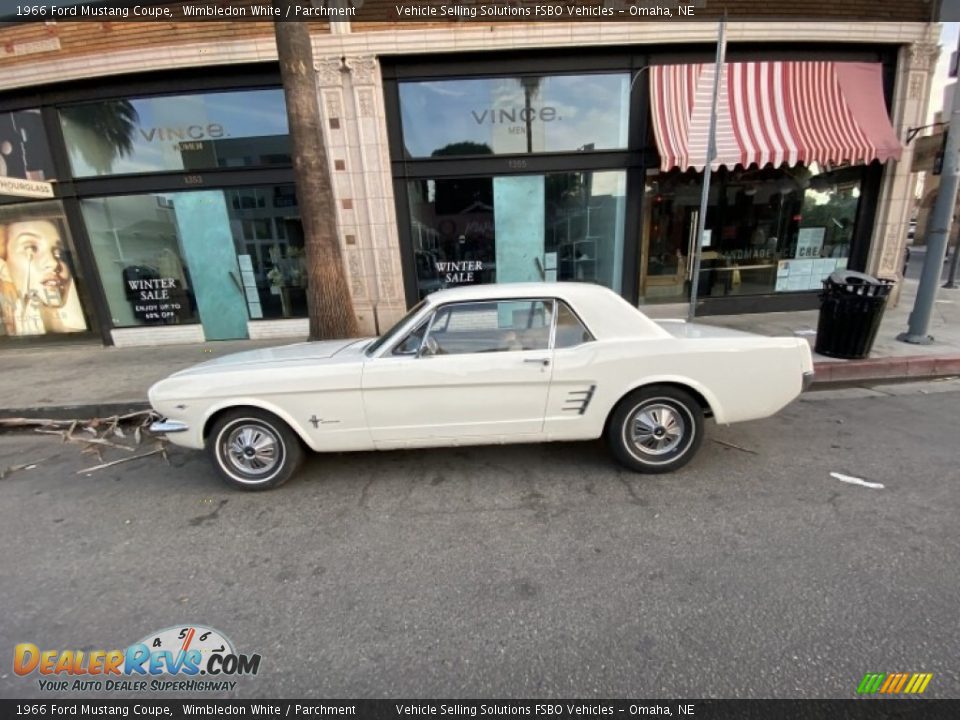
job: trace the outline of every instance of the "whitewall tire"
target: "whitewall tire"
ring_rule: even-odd
[[[243,408],[226,412],[216,420],[206,441],[206,449],[221,478],[231,486],[245,490],[265,490],[281,486],[296,472],[303,459],[304,452],[299,438],[286,423],[270,413],[252,408]]]
[[[650,386],[633,391],[621,401],[611,417],[607,432],[607,438],[613,453],[619,462],[633,471],[645,473],[665,473],[678,469],[690,461],[696,453],[702,441],[704,432],[703,409],[691,394],[673,386]]]

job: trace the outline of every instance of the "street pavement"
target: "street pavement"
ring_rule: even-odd
[[[911,255],[906,267],[906,271],[903,277],[913,280],[919,281],[926,255],[926,246],[915,246],[910,248]],[[953,251],[952,245],[950,251],[947,255],[943,264],[940,280],[944,282],[948,279],[949,273],[951,255]]]
[[[0,686],[2,697],[41,697],[36,678],[12,674],[12,649],[20,641],[58,649],[121,649],[156,630],[198,622],[219,629],[243,652],[263,655],[259,675],[240,679],[231,697],[537,697],[570,698],[851,697],[866,672],[932,672],[926,697],[960,697],[957,657],[960,536],[956,430],[960,380],[811,392],[772,419],[724,428],[709,425],[709,438],[692,464],[673,475],[643,476],[620,470],[600,442],[331,455],[311,458],[300,475],[275,492],[242,494],[220,483],[202,453],[172,450],[169,467],[157,456],[87,474],[77,472],[97,462],[55,437],[19,432],[0,435],[0,467],[36,462],[0,481]],[[884,485],[880,488],[840,481],[832,472]]]

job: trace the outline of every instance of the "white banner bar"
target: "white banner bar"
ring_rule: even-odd
[[[54,198],[53,184],[48,182],[6,177],[0,176],[0,195],[4,195],[33,198]]]

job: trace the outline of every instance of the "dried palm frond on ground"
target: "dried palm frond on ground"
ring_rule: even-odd
[[[76,474],[86,474],[123,463],[159,454],[169,465],[166,437],[151,432],[148,427],[160,417],[151,409],[109,417],[82,419],[0,418],[0,428],[21,429],[33,428],[39,434],[61,436],[62,442],[76,444],[84,446],[80,453],[95,455],[100,464],[79,470]],[[29,463],[23,463],[0,470],[0,480],[13,472],[34,467],[47,458]],[[109,449],[122,451],[130,455],[106,462],[103,454]],[[142,448],[146,440],[153,445],[147,452],[136,454]]]

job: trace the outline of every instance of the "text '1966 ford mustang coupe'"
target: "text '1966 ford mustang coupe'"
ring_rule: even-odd
[[[229,355],[180,371],[155,384],[148,395],[153,408],[164,418],[151,429],[165,433],[173,443],[195,449],[206,448],[223,480],[242,489],[259,490],[279,486],[295,472],[307,449],[320,452],[595,439],[605,436],[617,460],[633,471],[656,473],[675,470],[690,461],[703,440],[705,416],[723,424],[768,417],[796,398],[814,374],[808,342],[795,336],[774,338],[673,320],[653,321],[609,289],[584,283],[520,283],[460,287],[430,294],[380,338],[302,343]]]

